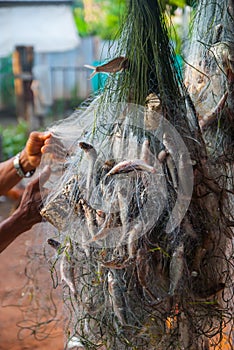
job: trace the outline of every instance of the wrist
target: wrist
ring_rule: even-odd
[[[20,153],[20,164],[24,173],[26,173],[30,171],[35,169],[36,168],[32,165],[31,164],[28,158],[28,155],[25,149],[23,149]]]
[[[21,151],[23,152],[18,153],[15,157],[13,161],[14,168],[15,168],[17,173],[19,177],[23,178],[24,177],[30,177],[34,174],[35,170],[33,166],[29,162],[27,154],[25,150]]]
[[[2,222],[0,224],[0,234],[1,238],[0,243],[0,253],[16,239],[19,235],[28,230],[31,228],[24,220],[20,220],[22,219],[22,215],[16,210],[13,214]]]

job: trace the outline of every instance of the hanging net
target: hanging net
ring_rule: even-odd
[[[44,199],[43,217],[54,226],[52,235],[48,226],[47,241],[54,253],[54,259],[50,259],[52,275],[55,280],[59,274],[63,283],[63,297],[66,313],[66,349],[78,348],[91,349],[197,349],[217,348],[224,339],[231,346],[231,331],[233,296],[232,292],[233,254],[231,203],[232,174],[230,165],[226,163],[227,172],[223,172],[224,166],[218,168],[214,160],[220,152],[220,148],[213,148],[215,156],[211,158],[209,148],[204,142],[194,105],[198,108],[198,114],[204,116],[219,99],[218,93],[211,97],[209,91],[211,83],[225,94],[225,79],[219,74],[217,83],[212,75],[213,63],[209,66],[212,70],[203,74],[203,89],[198,88],[200,80],[196,77],[205,68],[203,60],[191,62],[195,73],[186,77],[187,90],[181,80],[165,26],[164,15],[157,1],[131,0],[129,4],[127,16],[114,57],[109,57],[109,65],[97,68],[99,72],[106,69],[110,73],[104,90],[98,95],[86,101],[68,118],[49,128],[52,133],[50,151],[43,157],[42,166],[49,164],[53,173],[46,185],[48,194]],[[205,54],[213,62],[215,56],[204,50],[205,44],[194,45],[196,54]],[[205,106],[198,104],[202,89]],[[199,15],[203,12],[204,5],[201,1]],[[210,51],[212,45],[207,38]]]

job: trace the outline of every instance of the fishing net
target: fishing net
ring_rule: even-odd
[[[129,63],[110,74],[104,90],[98,95],[86,101],[68,118],[51,127],[52,136],[50,150],[43,158],[42,165],[49,164],[53,173],[46,185],[48,194],[44,199],[42,214],[58,231],[51,236],[49,226],[47,232],[48,243],[54,250],[54,259],[50,259],[52,276],[55,281],[60,274],[63,284],[63,298],[66,311],[66,348],[107,349],[195,349],[219,348],[224,340],[231,346],[231,330],[233,299],[232,277],[233,271],[233,245],[231,225],[233,178],[230,165],[227,161],[219,167],[216,160],[222,149],[212,145],[212,153],[203,138],[194,105],[198,108],[199,115],[204,113],[202,107],[208,113],[214,106],[205,92],[205,108],[197,104],[199,92],[197,77],[188,81],[202,70],[200,65],[192,76],[186,73],[187,90],[183,84],[168,37],[163,13],[157,1],[150,0],[144,1],[129,1],[128,12],[114,57],[126,57]],[[225,79],[217,79],[208,77],[206,89],[215,83],[224,89]],[[200,20],[205,6],[201,1],[198,12]],[[220,97],[213,96],[212,101],[218,103]],[[192,64],[196,68],[196,60]]]
[[[27,240],[24,241],[25,245],[20,245],[15,252],[18,261],[14,268],[17,279],[13,281],[14,287],[4,294],[1,300],[1,308],[10,308],[14,313],[14,318],[17,328],[12,329],[11,343],[17,343],[21,347],[29,343],[34,344],[36,348],[39,342],[42,347],[48,340],[48,345],[55,337],[61,337],[64,323],[62,310],[61,291],[61,287],[56,284],[57,281],[55,277],[54,283],[47,283],[50,279],[51,273],[48,267],[48,263],[52,257],[51,265],[54,260],[54,255],[50,248],[45,240],[45,232],[47,232],[47,224],[43,223],[33,227],[33,245],[29,235]],[[3,334],[1,347],[6,350],[7,344]]]
[[[190,157],[185,145],[176,130],[155,111],[155,120],[159,121],[156,129],[149,128],[148,123],[149,111],[143,107],[131,104],[105,104],[105,109],[102,101],[102,112],[98,118],[100,107],[100,99],[96,98],[86,108],[74,113],[71,117],[52,128],[54,142],[51,146],[51,153],[45,156],[43,163],[50,164],[52,175],[47,185],[51,193],[45,198],[43,216],[58,229],[59,235],[56,239],[63,244],[58,246],[56,258],[60,260],[60,273],[63,277],[63,269],[70,270],[70,279],[66,304],[71,307],[71,297],[74,309],[71,313],[72,319],[69,330],[73,335],[68,345],[75,341],[86,346],[95,340],[96,345],[116,341],[116,332],[121,325],[135,328],[138,317],[138,310],[132,311],[132,316],[128,316],[128,307],[125,300],[126,282],[121,281],[123,271],[130,269],[132,275],[137,254],[143,254],[137,259],[143,259],[145,250],[138,250],[138,240],[153,229],[160,217],[165,215],[165,208],[169,208],[168,199],[168,191],[162,162],[156,156],[161,153],[166,132],[178,142],[178,148],[183,154],[183,161],[191,161]],[[179,225],[189,205],[192,185],[184,188],[183,174],[183,169],[179,169],[180,157],[176,153],[172,160],[180,175],[178,181],[168,176],[168,181],[178,187],[177,204],[169,203],[172,210],[168,223],[168,233]],[[149,304],[152,298],[160,301],[169,286],[162,280],[163,287],[159,287],[157,297],[149,290]],[[112,304],[112,299],[120,306],[112,305],[118,315],[109,315],[110,303]],[[110,341],[110,331],[105,329],[111,325],[110,316],[114,324]],[[107,335],[107,340],[102,338],[96,343],[99,333]],[[128,167],[121,174],[121,164]],[[68,261],[64,261],[64,250],[68,256]],[[120,172],[114,173],[116,166]],[[67,131],[69,137],[63,137]],[[55,242],[49,238],[49,244]],[[187,166],[186,175],[190,174]],[[156,251],[162,249],[157,246]]]
[[[216,272],[219,280],[223,272],[225,287],[221,295],[217,295],[217,301],[221,308],[219,315],[223,314],[223,331],[209,342],[215,349],[220,340],[220,348],[233,348],[233,336],[232,332],[233,324],[228,323],[228,317],[224,310],[233,313],[233,268],[233,234],[231,230],[233,217],[233,133],[234,129],[233,114],[233,34],[233,1],[214,1],[210,2],[200,1],[197,7],[193,25],[192,35],[186,51],[185,84],[196,107],[199,123],[202,130],[207,152],[209,165],[208,178],[213,177],[217,187],[210,189],[210,193],[206,193],[206,211],[204,215],[204,219],[211,215],[215,224],[214,233],[207,239],[211,240],[209,244],[210,257],[219,267]],[[217,201],[221,201],[218,205]]]
[[[187,53],[186,60],[188,63],[185,70],[185,84],[196,107],[200,124],[203,129],[209,153],[219,161],[223,160],[233,161],[233,73],[234,69],[233,62],[234,58],[233,33],[233,5],[231,1],[213,1],[209,3],[205,1],[200,1],[193,24],[194,30],[190,41],[186,49]]]

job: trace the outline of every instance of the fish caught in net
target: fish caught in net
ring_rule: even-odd
[[[43,157],[42,166],[49,163],[52,173],[47,185],[48,194],[44,199],[44,206],[41,213],[58,231],[53,237],[48,236],[48,243],[55,254],[53,271],[59,271],[63,284],[63,298],[66,311],[66,349],[78,348],[91,349],[219,349],[225,338],[230,350],[232,345],[233,281],[233,234],[231,229],[233,221],[233,170],[226,153],[230,133],[223,137],[223,142],[209,143],[210,130],[207,126],[216,122],[218,111],[224,111],[232,118],[226,103],[231,99],[231,86],[226,78],[230,73],[232,56],[226,44],[220,40],[222,33],[229,31],[219,26],[221,14],[226,18],[225,7],[228,1],[218,6],[214,1],[207,8],[217,26],[216,35],[195,39],[195,53],[201,55],[198,61],[191,51],[193,74],[187,70],[185,81],[186,89],[176,69],[175,58],[168,37],[163,13],[157,0],[133,0],[129,2],[127,17],[116,52],[116,57],[127,59],[127,65],[110,73],[105,89],[97,96],[85,102],[68,118],[59,122],[50,128],[52,135],[50,152]],[[210,17],[202,15],[205,8],[202,0],[198,10],[198,21],[205,18],[200,27],[209,26]],[[223,56],[221,71],[216,64],[220,49]],[[224,129],[217,131],[216,141],[220,139]],[[207,116],[216,107],[214,117]],[[217,159],[225,159],[220,167]],[[214,12],[216,8],[222,8],[221,13]]]

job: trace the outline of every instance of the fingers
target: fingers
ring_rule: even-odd
[[[40,211],[42,207],[42,193],[45,194],[44,193],[44,188],[42,192],[40,186],[43,185],[48,179],[50,175],[50,167],[46,166],[43,170],[39,177],[34,180],[28,184],[24,191],[20,204],[17,210],[21,213],[26,226],[30,228],[31,227],[35,224],[41,221],[41,218]]]
[[[42,143],[46,142],[44,141],[48,139],[51,137],[51,133],[49,132],[40,132],[34,131],[30,133],[29,138],[31,141],[32,142],[36,142],[41,141]]]
[[[59,139],[52,135],[50,138],[46,139],[42,148],[41,147],[41,152],[42,154],[49,153],[56,159],[60,159],[62,160],[66,158],[67,154],[67,150],[63,144]]]
[[[44,134],[43,132],[41,136],[42,140],[46,141],[45,140],[50,138],[51,136],[51,132],[44,132]]]
[[[34,131],[30,133],[26,146],[27,150],[30,155],[32,155],[36,153],[41,152],[41,147],[44,145],[45,141],[51,137],[51,133],[45,133]]]
[[[35,168],[39,165],[41,158],[41,149],[46,141],[51,137],[51,133],[49,132],[40,132],[34,131],[30,133],[30,134],[24,150],[27,157],[27,160],[30,165],[31,166]]]

